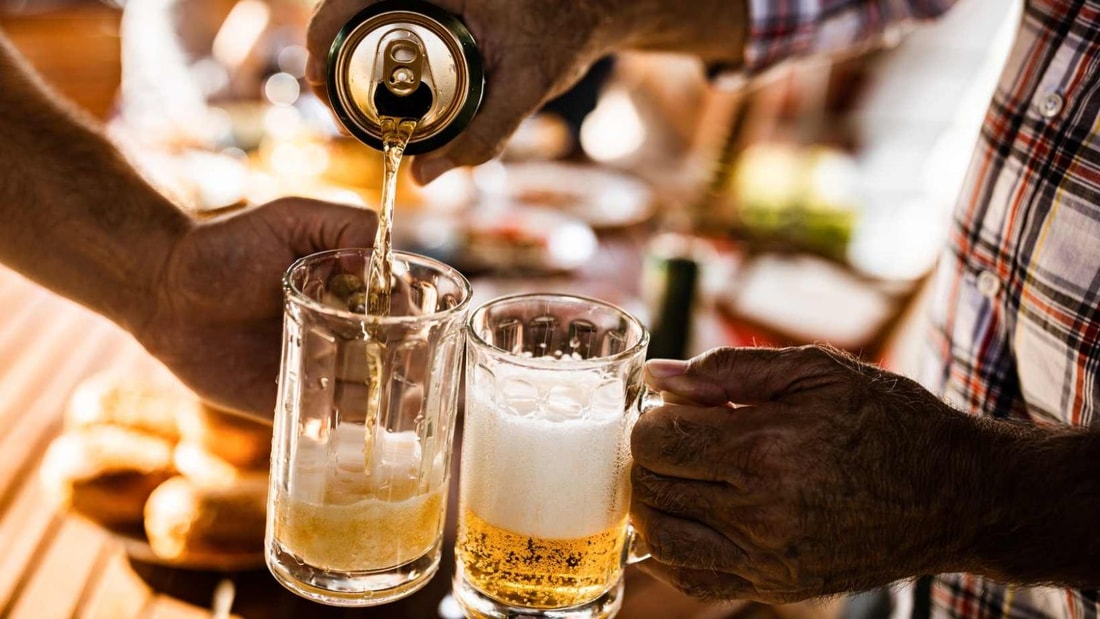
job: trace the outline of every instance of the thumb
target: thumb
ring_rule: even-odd
[[[287,242],[292,251],[299,257],[326,250],[341,248],[368,247],[373,246],[378,216],[372,210],[302,198],[289,198],[270,203],[267,211],[272,218],[290,220],[285,227],[288,235]]]
[[[816,374],[817,364],[808,365],[804,362],[808,349],[730,348],[715,348],[687,361],[655,359],[646,363],[645,376],[647,384],[652,388],[704,406],[722,406],[729,403],[744,404],[762,403],[776,399],[787,393],[794,384],[804,380],[812,373]]]
[[[306,41],[309,57],[307,64],[307,82],[322,99],[327,100],[327,92],[325,88],[326,73],[325,69],[330,48],[337,34],[347,21],[369,3],[362,0],[323,0],[315,6],[306,34]]]

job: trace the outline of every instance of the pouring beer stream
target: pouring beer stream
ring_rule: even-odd
[[[423,257],[392,250],[397,177],[403,157],[438,149],[464,129],[480,105],[484,83],[480,56],[470,33],[455,16],[422,0],[381,0],[355,15],[334,38],[328,60],[328,96],[338,119],[355,138],[381,152],[384,168],[374,249],[343,249],[303,258],[287,272],[287,310],[280,407],[276,412],[277,440],[272,459],[267,561],[277,580],[299,595],[330,605],[370,606],[406,597],[424,585],[438,569],[454,419],[457,412],[457,385],[463,323],[470,298],[469,284],[456,270]],[[395,262],[402,267],[402,288],[394,289]]]

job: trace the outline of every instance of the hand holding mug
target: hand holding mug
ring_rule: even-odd
[[[664,393],[666,403],[642,416],[633,429],[632,520],[656,560],[643,563],[643,568],[689,594],[710,599],[752,599],[774,604],[883,585],[900,578],[964,567],[951,562],[974,535],[958,493],[972,452],[951,448],[979,444],[976,421],[953,410],[912,381],[828,349],[807,347],[792,349],[716,349],[686,362],[650,361],[645,372],[649,386]]]

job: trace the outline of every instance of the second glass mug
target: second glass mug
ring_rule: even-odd
[[[470,283],[454,269],[431,259],[394,251],[394,285],[390,316],[364,314],[366,274],[372,250],[349,249],[324,252],[303,258],[290,267],[284,279],[285,308],[283,354],[274,429],[266,538],[266,562],[277,580],[297,594],[322,603],[343,606],[369,606],[397,600],[418,590],[436,573],[439,564],[467,311],[471,295]]]
[[[649,334],[637,319],[617,307],[594,299],[558,294],[524,294],[494,299],[472,312],[467,338],[466,401],[461,464],[459,520],[453,593],[469,618],[537,617],[583,619],[614,616],[622,604],[622,570],[632,560],[632,533],[628,519],[629,498],[630,432],[646,397],[641,376]]]

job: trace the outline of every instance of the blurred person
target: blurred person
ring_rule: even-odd
[[[1100,92],[1100,3],[1095,0],[1027,0],[1017,37],[985,120],[938,275],[930,346],[936,351],[924,386],[827,349],[717,349],[689,361],[650,361],[646,379],[666,396],[666,404],[642,416],[634,431],[634,522],[654,553],[645,568],[688,593],[708,598],[784,602],[876,587],[921,575],[908,599],[914,617],[1096,617],[1100,608],[1100,545],[1095,530],[1100,518],[1100,434],[1093,428],[1100,399]],[[462,16],[486,58],[487,99],[467,131],[448,146],[415,162],[415,173],[425,183],[453,165],[477,164],[493,156],[523,117],[570,84],[593,60],[620,48],[671,49],[697,55],[716,68],[754,73],[791,56],[853,49],[908,21],[938,17],[951,0],[736,1],[604,0],[564,3],[541,0],[438,0],[437,4]],[[327,0],[317,8],[309,34],[312,85],[323,89],[323,54],[344,21],[369,1]]]
[[[293,260],[319,250],[372,245],[376,219],[371,211],[303,199],[286,198],[230,216],[204,221],[194,220],[146,182],[103,134],[102,128],[46,87],[1,32],[0,37],[0,261],[28,278],[107,317],[126,330],[202,398],[221,407],[269,418],[274,410],[281,341],[282,307],[281,276]]]

